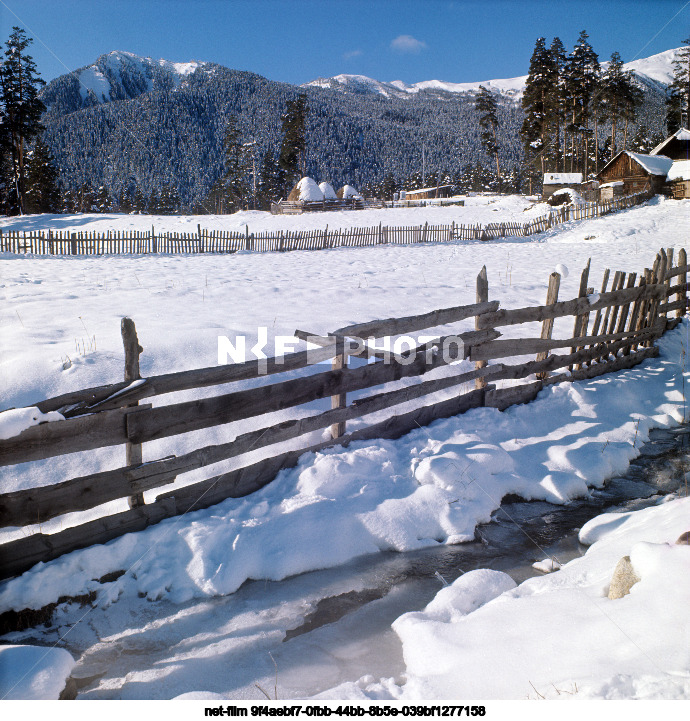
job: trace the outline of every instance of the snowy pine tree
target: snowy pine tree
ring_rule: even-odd
[[[58,213],[61,208],[61,199],[58,187],[59,171],[49,150],[40,137],[31,152],[27,153],[26,166],[26,175],[24,201],[24,211],[31,214],[42,213]]]
[[[38,89],[45,84],[38,74],[33,59],[26,51],[33,39],[26,37],[24,30],[15,26],[5,45],[5,59],[0,67],[0,144],[7,148],[11,167],[10,187],[6,189],[5,201],[12,213],[26,213],[26,179],[28,146],[43,128],[39,120],[46,107],[38,96]]]
[[[279,165],[284,174],[286,194],[305,172],[305,154],[306,144],[305,131],[308,108],[306,94],[301,94],[296,98],[287,102],[286,112],[281,116],[283,137],[279,158]]]
[[[666,122],[668,136],[674,133],[681,127],[688,127],[689,122],[690,96],[690,36],[682,41],[684,46],[679,50],[674,60],[674,79],[670,86],[667,104]]]
[[[485,151],[494,159],[496,166],[496,175],[500,193],[501,177],[499,159],[499,148],[497,134],[498,127],[497,108],[497,102],[495,96],[483,86],[481,86],[475,100],[475,106],[479,114],[479,122],[482,129],[481,138],[481,144]]]

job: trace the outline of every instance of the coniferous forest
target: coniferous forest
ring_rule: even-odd
[[[644,82],[623,70],[621,59],[615,52],[604,68],[583,30],[571,52],[556,38],[547,46],[545,38],[537,39],[522,101],[487,91],[460,93],[432,90],[384,95],[357,87],[297,87],[206,62],[184,75],[167,64],[116,51],[100,57],[94,65],[44,84],[29,54],[31,39],[18,27],[7,40],[0,75],[0,210],[5,214],[41,212],[233,212],[242,208],[266,208],[271,201],[286,197],[297,178],[304,174],[339,187],[347,182],[369,196],[390,199],[397,190],[452,182],[459,192],[486,190],[526,193],[545,171],[582,172],[589,177],[622,148],[646,152],[688,117],[687,46],[678,55],[675,79],[670,87]]]

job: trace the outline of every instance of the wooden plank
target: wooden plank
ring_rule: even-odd
[[[136,494],[171,483],[175,480],[177,474],[199,466],[185,465],[173,456],[154,463],[105,471],[64,481],[51,485],[0,494],[0,527],[18,527],[41,523],[63,514],[86,510],[110,501]]]
[[[492,301],[485,303],[468,305],[436,310],[421,315],[372,321],[343,327],[334,331],[332,335],[339,335],[364,338],[373,337],[393,336],[449,324],[463,320],[474,316],[495,311],[499,308],[499,301]]]
[[[554,272],[549,275],[549,280],[545,305],[549,306],[557,303],[561,277],[558,272]],[[547,319],[542,322],[541,338],[546,340],[551,339],[552,332],[554,323],[554,319]],[[545,360],[548,356],[549,350],[537,354],[537,361]],[[544,377],[549,376],[546,371]]]
[[[228,394],[151,409],[143,413],[133,413],[128,420],[128,436],[131,441],[139,443],[236,421],[299,405],[319,399],[363,389],[409,377],[423,374],[435,368],[454,362],[455,358],[439,353],[431,357],[427,349],[415,349],[414,354],[400,362],[393,359],[356,368],[345,368]]]
[[[513,405],[527,403],[534,399],[543,386],[542,380],[531,383],[499,389],[491,389],[486,392],[485,405],[503,410]]]
[[[572,374],[563,374],[551,377],[544,383],[545,385],[554,383],[567,382],[590,379],[605,374],[631,368],[649,358],[658,356],[660,351],[658,347],[649,347],[629,355],[617,357],[613,360],[596,364],[584,369],[574,371]]]
[[[98,448],[125,444],[127,440],[125,419],[129,414],[144,412],[151,406],[142,406],[138,409],[124,408],[62,421],[50,422],[31,427],[14,437],[0,441],[0,466],[40,460],[58,455],[91,450]]]
[[[505,339],[492,341],[475,346],[470,351],[470,360],[487,360],[545,352],[559,348],[571,347],[571,355],[581,350],[584,345],[593,345],[635,337],[636,331],[623,331],[618,333],[603,334],[598,336],[581,336],[577,338],[557,339],[533,339],[527,338]],[[577,350],[572,350],[573,346]]]
[[[488,303],[489,298],[487,270],[485,264],[476,278],[476,304],[481,305]],[[475,388],[479,390],[486,386],[486,380],[480,376],[475,381]],[[484,360],[475,361],[475,370],[481,370],[487,366],[487,362]],[[475,316],[475,329],[479,331],[479,316]]]
[[[690,266],[687,262],[687,252],[684,248],[679,253],[679,264],[676,268],[672,268],[668,270],[666,274],[665,279],[670,279],[677,276],[687,274],[690,270]],[[681,258],[681,254],[685,251],[684,258]]]
[[[141,385],[126,389],[130,383],[123,382],[72,392],[33,404],[45,413],[52,410],[70,408],[62,413],[67,417],[74,417],[78,415],[120,407],[133,401],[168,393],[236,382],[303,368],[331,358],[335,355],[335,344],[331,347],[307,350],[262,360],[250,360],[243,363],[216,366],[148,377]]]
[[[540,306],[515,309],[504,309],[493,312],[487,312],[481,316],[479,323],[481,328],[491,328],[509,325],[513,325],[578,314],[635,300],[640,297],[648,298],[662,298],[665,292],[665,286],[661,284],[650,284],[642,288],[625,289],[602,294],[597,302],[592,303],[586,298],[578,298],[568,301],[559,302],[551,306]]]
[[[127,533],[139,531],[166,518],[176,515],[174,502],[163,501],[131,509],[111,516],[105,517],[53,534],[38,533],[0,546],[0,580],[21,574],[37,563],[50,561],[66,553],[100,543],[105,543]]]
[[[617,342],[604,345],[596,345],[590,348],[580,350],[573,354],[564,355],[560,354],[553,354],[543,361],[530,361],[517,365],[505,365],[494,373],[487,375],[487,381],[492,381],[506,379],[517,379],[540,373],[570,366],[575,363],[597,359],[603,354],[616,354],[619,350],[630,346],[630,338]],[[657,339],[666,330],[659,325],[654,328],[646,328],[640,331],[635,337],[640,342],[647,339]]]

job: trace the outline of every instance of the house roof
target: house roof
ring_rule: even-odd
[[[599,178],[622,154],[626,154],[633,159],[645,170],[651,175],[660,176],[666,176],[673,162],[670,158],[662,155],[646,155],[632,152],[627,150],[622,150],[614,158],[607,163],[597,175]]]
[[[689,141],[690,139],[690,130],[681,127],[678,131],[663,141],[653,149],[650,153],[650,155],[657,155],[661,154],[664,148],[674,140]]]
[[[582,182],[583,177],[583,173],[563,173],[553,172],[551,173],[545,173],[544,176],[543,184],[547,185],[556,184],[578,184]]]
[[[673,162],[672,166],[668,172],[667,180],[671,181],[676,180],[690,180],[690,160],[678,160]]]

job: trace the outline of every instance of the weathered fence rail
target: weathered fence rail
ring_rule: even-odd
[[[484,405],[501,409],[532,400],[544,385],[589,378],[631,367],[659,353],[653,342],[682,319],[688,308],[688,267],[686,251],[682,248],[674,265],[672,249],[660,251],[652,267],[639,274],[616,271],[609,288],[610,271],[606,269],[600,293],[589,287],[590,263],[583,270],[578,298],[558,301],[559,275],[550,275],[545,306],[501,310],[499,300],[491,300],[485,267],[477,278],[477,303],[407,317],[375,320],[339,328],[325,337],[296,330],[297,337],[310,340],[315,348],[272,359],[138,378],[139,347],[133,322],[123,318],[122,329],[125,352],[125,381],[73,392],[34,403],[41,412],[59,411],[65,419],[39,424],[0,442],[0,465],[5,466],[117,445],[126,447],[124,467],[68,479],[52,485],[0,494],[0,527],[30,527],[71,512],[85,511],[117,499],[129,499],[130,509],[50,534],[37,533],[0,545],[0,579],[12,576],[69,551],[104,542],[168,518],[255,491],[270,482],[281,469],[294,466],[303,453],[363,439],[396,438],[422,425]],[[330,397],[332,408],[247,432],[229,441],[200,447],[179,455],[144,459],[148,442],[252,418]],[[301,439],[299,448],[278,454],[210,478],[158,494],[152,502],[145,502],[143,493],[168,486],[184,473],[294,439]],[[390,338],[428,329],[444,329],[473,318],[475,330],[454,330],[397,355],[366,345],[363,339]],[[278,380],[195,400],[153,407],[140,401],[168,393],[256,379],[266,374]],[[498,328],[541,321],[540,337],[502,338]],[[463,359],[473,362],[475,368],[425,380],[425,374]],[[348,433],[347,421],[387,410],[385,419]],[[331,370],[287,379],[283,374],[331,359]],[[553,339],[554,318],[574,318],[572,335]],[[348,393],[375,388],[372,394],[348,403]],[[368,365],[349,366],[349,357],[369,358]],[[455,390],[455,395],[440,401],[433,394]],[[397,380],[421,377],[414,385],[396,384]],[[422,401],[414,410],[401,409],[400,404]],[[512,385],[497,387],[498,381],[513,381]]]
[[[161,254],[235,253],[241,251],[263,252],[324,249],[340,247],[361,247],[378,245],[451,242],[459,240],[489,240],[506,237],[527,237],[569,220],[592,218],[639,204],[648,199],[648,194],[638,194],[615,200],[565,207],[525,223],[515,222],[465,225],[456,223],[435,225],[385,226],[381,223],[376,226],[328,230],[280,231],[252,233],[246,225],[244,232],[202,229],[198,224],[196,233],[157,232],[153,226],[150,231],[111,231],[107,232],[85,231],[0,231],[0,252],[48,255]]]

